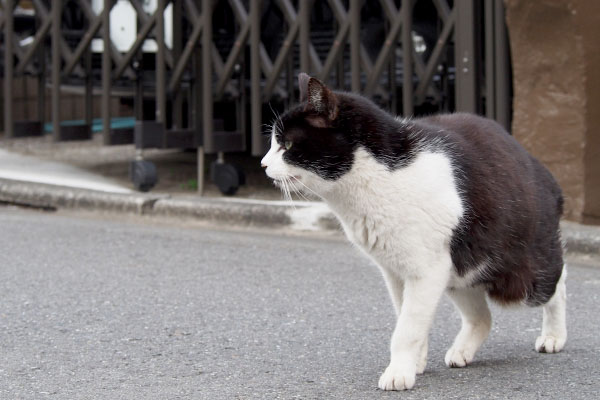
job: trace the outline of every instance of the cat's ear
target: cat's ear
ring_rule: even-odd
[[[300,103],[307,101],[308,95],[308,84],[310,79],[309,75],[303,72],[301,73],[298,75],[299,90]]]
[[[301,72],[298,78],[299,80],[300,102],[307,101],[306,110],[314,111],[321,117],[325,117],[327,120],[332,121],[337,117],[338,111],[338,100],[334,93],[321,82],[317,79],[310,76]],[[325,123],[329,121],[321,121],[321,125]]]
[[[331,122],[337,117],[338,111],[338,103],[337,98],[333,92],[317,79],[311,77],[308,82],[308,98],[307,107],[311,108],[323,117],[327,117]]]

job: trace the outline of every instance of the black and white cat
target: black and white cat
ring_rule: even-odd
[[[324,200],[339,219],[348,238],[378,265],[383,275],[397,314],[397,322],[391,341],[391,362],[378,381],[383,390],[400,390],[413,388],[416,375],[424,371],[427,359],[427,337],[436,307],[443,293],[448,294],[461,314],[463,326],[444,358],[449,367],[463,367],[469,364],[490,331],[491,319],[486,297],[503,304],[521,303],[531,306],[543,305],[543,326],[534,346],[538,352],[559,353],[566,341],[566,269],[563,264],[559,224],[563,202],[560,188],[548,171],[495,122],[469,114],[453,114],[414,119],[398,119],[382,110],[369,100],[356,94],[332,91],[315,78],[299,74],[301,103],[281,116],[272,127],[271,147],[261,162],[268,176],[282,189],[315,194]]]

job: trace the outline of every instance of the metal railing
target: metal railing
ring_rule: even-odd
[[[208,153],[245,150],[247,144],[252,155],[262,155],[265,149],[263,130],[263,106],[269,103],[289,104],[295,98],[297,73],[304,70],[337,88],[365,93],[395,112],[411,116],[426,104],[434,104],[427,110],[484,112],[508,128],[510,121],[510,67],[502,0],[379,0],[375,1],[353,0],[160,0],[152,14],[145,11],[141,0],[127,0],[137,14],[137,36],[127,52],[119,52],[110,37],[111,11],[118,1],[104,0],[102,12],[95,14],[90,0],[69,0],[78,7],[85,22],[74,43],[63,30],[65,0],[32,0],[35,18],[35,31],[25,45],[14,29],[13,18],[17,0],[3,0],[0,25],[3,29],[4,75],[4,120],[6,137],[13,137],[12,83],[15,76],[26,74],[38,76],[40,89],[50,86],[52,110],[53,137],[58,141],[86,137],[66,134],[60,120],[61,84],[74,79],[84,88],[86,107],[85,123],[92,124],[92,94],[95,88],[101,92],[104,144],[134,142],[133,136],[110,129],[110,100],[117,87],[127,87],[134,102],[136,120],[143,120],[143,102],[153,96],[155,111],[153,133],[157,138],[135,140],[138,147],[197,147]],[[215,105],[222,101],[231,102],[236,122],[235,132],[227,132],[215,123]],[[169,3],[173,8],[173,41],[170,47],[165,44],[164,10]],[[156,41],[154,65],[148,70],[142,46],[148,38]],[[103,42],[100,75],[93,61],[92,43],[95,38]],[[277,15],[278,33],[269,36],[265,28],[275,20]],[[44,95],[39,97],[39,123],[43,124]],[[367,23],[366,14],[374,16],[376,24]],[[168,105],[173,111],[167,119]],[[144,135],[144,125],[138,135]]]

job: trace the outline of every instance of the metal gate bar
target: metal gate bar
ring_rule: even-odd
[[[14,28],[13,24],[12,11],[14,8],[14,0],[5,0],[4,3],[4,43],[4,102],[4,127],[6,138],[12,138],[14,134],[14,129],[12,101],[13,95],[12,91],[13,85],[13,32]]]
[[[51,94],[51,100],[53,136],[54,141],[58,141],[60,137],[60,105],[61,67],[61,53],[60,49],[61,31],[61,17],[63,4],[62,0],[55,0],[55,1],[51,10],[52,26],[51,33],[51,55],[52,59],[51,76],[52,87]]]
[[[457,11],[455,31],[456,43],[455,57],[456,75],[456,111],[478,112],[476,73],[475,35],[474,30],[474,0],[462,0],[455,3],[455,7]]]
[[[260,51],[259,45],[260,41],[260,16],[261,0],[250,0],[250,18],[251,22],[250,27],[250,61],[251,65],[250,69],[251,91],[251,124],[252,146],[251,150],[253,155],[259,155],[264,152],[261,139],[262,111],[262,106],[260,86],[260,61],[259,57]]]

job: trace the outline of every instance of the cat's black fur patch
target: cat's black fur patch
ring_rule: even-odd
[[[292,141],[293,147],[284,154],[285,161],[291,164],[311,171],[328,180],[336,180],[351,169],[353,164],[354,152],[359,146],[367,150],[389,168],[393,169],[408,165],[416,153],[416,141],[410,136],[406,126],[398,123],[396,119],[363,97],[348,93],[334,92],[340,101],[338,116],[325,127],[315,127],[306,120],[316,113],[306,109],[305,103],[296,106],[281,117],[283,128],[281,134],[276,137],[282,147],[286,140]]]
[[[486,285],[490,297],[502,302],[526,301],[530,305],[545,304],[552,296],[563,269],[562,248],[559,223],[563,205],[561,190],[551,174],[496,122],[469,114],[451,114],[431,117],[415,122],[427,124],[429,134],[437,128],[453,146],[448,152],[453,161],[457,181],[463,202],[467,209],[466,214],[452,237],[451,254],[456,269],[461,276],[481,264],[487,264],[478,282]]]
[[[453,114],[414,119],[407,122],[399,121],[362,96],[340,92],[330,92],[324,98],[334,93],[336,109],[324,114],[322,104],[318,109],[310,107],[311,98],[293,108],[283,115],[276,140],[283,146],[287,140],[294,144],[283,156],[286,162],[311,171],[328,180],[338,179],[352,168],[355,150],[361,146],[391,170],[406,167],[422,149],[444,152],[451,159],[456,183],[466,211],[451,240],[451,256],[457,272],[461,277],[477,267],[485,265],[476,282],[486,286],[489,296],[500,302],[524,301],[532,306],[546,303],[554,293],[563,265],[559,226],[563,203],[561,191],[551,174],[499,125],[493,121],[470,114]]]

